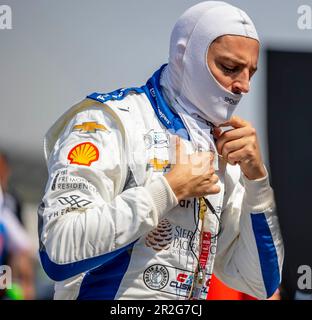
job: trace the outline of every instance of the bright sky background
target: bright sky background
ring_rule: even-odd
[[[0,109],[0,146],[13,151],[26,152],[34,157],[43,157],[42,140],[45,133],[55,120],[72,105],[84,98],[87,94],[95,91],[106,92],[122,87],[142,85],[155,69],[167,61],[169,38],[174,24],[180,15],[189,7],[201,1],[181,0],[52,0],[4,0],[0,3],[10,5],[13,12],[13,30],[0,30]],[[255,23],[264,46],[294,50],[308,48],[312,51],[312,30],[299,30],[297,23],[299,16],[297,12],[299,5],[306,4],[312,6],[312,0],[238,0],[229,2],[242,8],[251,16]],[[265,61],[261,59],[258,72],[252,84],[252,93],[244,100],[239,109],[239,114],[253,122],[259,132],[263,146],[265,139]]]

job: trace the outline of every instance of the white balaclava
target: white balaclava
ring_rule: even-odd
[[[175,101],[179,105],[176,107],[194,118],[199,117],[204,119],[216,126],[223,124],[229,120],[242,97],[242,94],[235,94],[225,89],[215,78],[212,74],[208,65],[207,56],[209,48],[213,41],[224,35],[236,35],[243,36],[259,40],[254,24],[245,12],[235,7],[224,2],[214,1],[205,1],[194,6],[187,10],[176,23],[171,36],[169,63],[163,73],[161,84],[164,88],[171,101]]]

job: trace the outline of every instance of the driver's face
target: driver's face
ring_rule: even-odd
[[[241,36],[235,36],[227,35],[219,38],[214,41],[209,48],[207,60],[209,68],[216,79],[223,87],[235,94],[248,93],[250,89],[250,81],[257,69],[260,45],[257,40]]]

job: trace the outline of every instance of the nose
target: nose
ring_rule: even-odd
[[[249,71],[247,70],[243,72],[241,72],[241,73],[234,81],[232,85],[232,92],[236,94],[247,93],[250,91],[250,82]]]

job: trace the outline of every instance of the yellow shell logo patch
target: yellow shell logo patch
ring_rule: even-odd
[[[70,160],[70,164],[74,164],[87,166],[91,166],[91,164],[99,159],[99,151],[97,147],[93,144],[91,143],[83,143],[76,146],[69,152],[68,156],[68,160]]]

